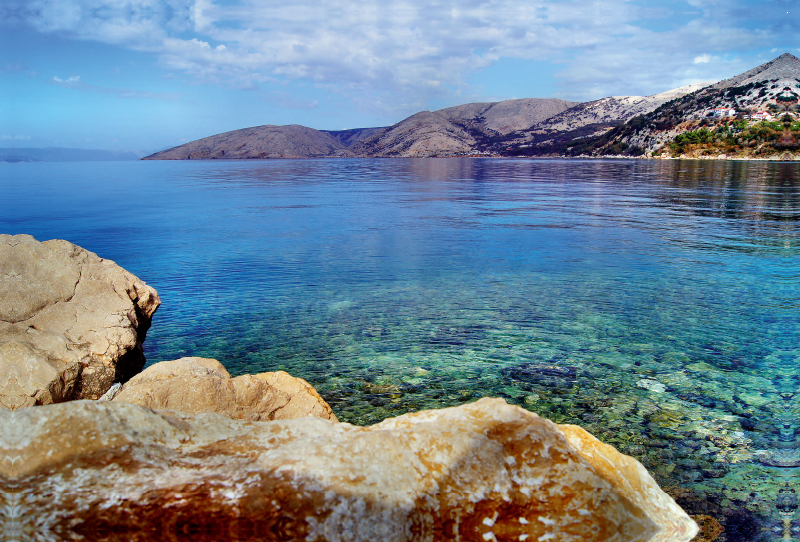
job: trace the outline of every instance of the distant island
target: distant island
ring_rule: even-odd
[[[45,148],[0,148],[0,162],[14,163],[25,162],[71,162],[94,161],[130,161],[137,160],[141,157],[132,151],[116,151],[51,147]]]
[[[739,75],[719,82],[689,85],[650,96],[616,96],[583,103],[537,98],[466,104],[436,111],[419,112],[392,126],[335,131],[322,131],[298,125],[281,126],[267,125],[237,130],[201,139],[145,157],[147,160],[309,158],[352,157],[555,156],[696,158],[800,159],[800,104],[800,59],[788,53]]]

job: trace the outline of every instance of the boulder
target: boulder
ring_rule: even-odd
[[[649,542],[668,542],[677,538],[690,540],[697,534],[698,529],[694,522],[687,522],[685,513],[670,496],[663,492],[641,463],[633,458],[620,453],[613,446],[603,443],[578,425],[558,425],[559,429],[584,460],[591,466],[597,474],[613,486],[632,503],[644,511],[662,529],[652,537]]]
[[[661,542],[687,542],[698,529],[634,460],[608,451],[593,440],[497,399],[484,399],[464,406],[405,415],[365,428],[313,417],[267,422],[232,420],[219,415],[155,411],[125,402],[82,401],[0,412],[0,531],[17,539],[151,540],[407,541],[486,541],[645,542],[658,535]],[[620,461],[617,473],[606,461]]]
[[[76,399],[97,399],[116,381],[125,381],[141,370],[145,362],[141,345],[160,301],[155,290],[114,263],[64,240],[39,242],[29,235],[0,235],[0,406],[13,409],[36,404],[47,404]]]
[[[191,413],[214,412],[233,419],[242,419],[251,421],[288,419],[311,416],[337,421],[330,407],[311,385],[302,379],[293,377],[284,371],[247,375],[232,378],[222,364],[216,360],[196,357],[189,357],[176,360],[160,362],[152,365],[123,385],[111,401],[131,403],[158,410],[165,409]]]

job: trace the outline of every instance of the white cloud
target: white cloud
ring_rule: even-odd
[[[623,92],[652,93],[709,77],[738,64],[733,60],[724,61],[711,53],[767,46],[770,32],[744,29],[747,10],[736,0],[688,0],[691,17],[665,31],[648,30],[648,22],[678,16],[659,2],[634,3],[627,0],[442,0],[435,3],[423,0],[302,0],[289,2],[274,0],[26,0],[17,11],[37,30],[119,45],[157,55],[162,67],[200,82],[250,88],[277,81],[307,80],[359,102],[423,104],[437,97],[458,96],[466,76],[479,71],[501,58],[520,58],[563,63],[560,75],[564,95],[585,99]]]
[[[30,135],[24,135],[16,134],[12,135],[10,134],[3,134],[0,138],[4,141],[26,141],[32,139]]]
[[[73,75],[66,79],[62,79],[57,76],[53,77],[52,81],[60,86],[71,87],[76,87],[80,85],[80,76]]]
[[[180,33],[192,28],[190,10],[194,0],[22,0],[16,11],[23,14],[25,21],[41,32],[58,32],[84,39],[89,39],[143,49],[153,48],[154,52],[159,48],[159,42],[170,33]]]

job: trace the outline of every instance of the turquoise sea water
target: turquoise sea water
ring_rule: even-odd
[[[343,421],[367,425],[412,410],[462,404],[484,396],[498,396],[560,423],[576,423],[641,461],[690,513],[711,515],[727,529],[719,541],[800,539],[796,492],[800,470],[800,346],[800,238],[800,165],[789,163],[449,159],[216,162],[148,162],[56,164],[0,164],[0,233],[28,233],[39,239],[64,238],[115,261],[156,288],[163,299],[144,346],[149,363],[190,355],[219,358],[233,375],[283,369],[312,383]]]

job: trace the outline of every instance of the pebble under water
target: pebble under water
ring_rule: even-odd
[[[797,487],[800,471],[800,346],[800,241],[800,163],[613,160],[380,159],[299,161],[0,164],[0,187],[4,200],[16,202],[0,216],[1,233],[28,233],[40,240],[62,237],[114,261],[154,286],[163,299],[144,346],[149,363],[190,355],[218,358],[233,375],[283,369],[312,383],[342,421],[366,425],[410,411],[463,404],[485,396],[497,396],[559,423],[575,423],[642,462],[659,482],[704,528],[705,540],[738,541],[800,539]]]

